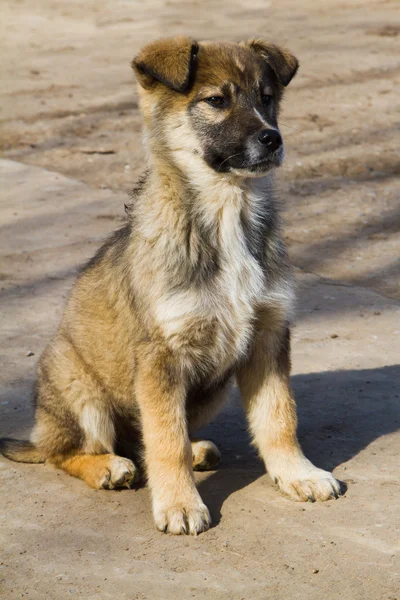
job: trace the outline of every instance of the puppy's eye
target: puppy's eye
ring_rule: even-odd
[[[226,106],[226,102],[224,97],[222,96],[213,96],[209,97],[204,100],[209,104],[214,107],[221,108]]]
[[[265,106],[267,106],[271,103],[272,99],[272,95],[267,94],[263,94],[261,97],[262,104]]]

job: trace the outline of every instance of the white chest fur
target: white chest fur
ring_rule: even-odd
[[[155,316],[159,326],[168,344],[172,349],[180,352],[185,351],[189,359],[205,360],[212,363],[217,370],[221,372],[229,367],[246,351],[253,331],[252,326],[256,306],[261,304],[265,293],[265,282],[261,267],[250,253],[247,247],[240,218],[240,204],[236,202],[229,202],[218,209],[218,231],[219,271],[213,279],[203,286],[194,287],[182,292],[162,296],[158,301],[155,308]],[[187,333],[196,328],[192,325],[213,324],[213,335],[208,348],[203,342],[199,348]],[[204,355],[210,352],[210,358]]]

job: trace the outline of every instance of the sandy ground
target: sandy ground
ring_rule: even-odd
[[[162,34],[187,33],[199,38],[234,39],[262,36],[287,45],[299,56],[302,68],[288,91],[281,121],[288,157],[277,182],[286,206],[286,234],[299,279],[299,301],[294,337],[294,387],[299,403],[300,438],[308,456],[348,484],[344,498],[321,504],[296,504],[278,495],[249,445],[238,395],[206,433],[219,444],[224,459],[218,472],[199,475],[199,488],[213,515],[215,527],[197,538],[163,536],[154,530],[147,491],[97,492],[47,466],[19,465],[0,458],[0,598],[50,600],[74,597],[90,600],[224,599],[229,600],[299,599],[392,600],[400,598],[399,511],[400,254],[399,130],[400,112],[400,17],[398,1],[266,1],[106,1],[14,0],[0,4],[1,79],[0,96],[0,354],[0,435],[27,436],[32,422],[30,396],[36,360],[56,326],[76,269],[123,219],[123,203],[143,165],[138,109],[128,62],[143,43]]]

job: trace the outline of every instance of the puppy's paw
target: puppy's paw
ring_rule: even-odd
[[[221,458],[219,450],[215,444],[208,440],[193,440],[191,443],[193,462],[192,461],[193,470],[198,471],[203,471],[214,470],[219,463]]]
[[[341,487],[340,482],[336,480],[332,474],[316,467],[309,461],[303,457],[295,463],[291,462],[287,465],[283,463],[278,473],[269,471],[273,480],[278,486],[281,492],[285,495],[296,501],[325,501],[330,499],[337,498],[341,495]]]
[[[334,498],[338,498],[341,493],[340,483],[335,479],[331,473],[319,469],[319,473],[309,474],[306,478],[295,479],[290,481],[286,481],[278,478],[277,482],[281,492],[288,496],[295,501],[325,501]]]
[[[134,482],[138,479],[139,473],[133,462],[129,459],[117,456],[110,456],[109,462],[104,469],[104,473],[102,475],[99,487],[103,489],[130,488]]]
[[[200,501],[194,505],[183,505],[178,504],[167,507],[160,507],[154,510],[154,518],[157,529],[163,532],[177,535],[184,534],[196,535],[209,529],[211,522],[211,518],[207,507]]]

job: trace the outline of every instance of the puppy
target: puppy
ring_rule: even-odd
[[[58,331],[40,359],[35,395],[36,422],[30,443],[3,439],[1,452],[13,461],[50,463],[98,488],[130,487],[137,477],[137,463],[116,454],[138,450],[143,443],[143,458],[151,491],[156,527],[163,532],[196,534],[210,528],[210,515],[196,488],[192,469],[214,468],[220,457],[215,444],[190,437],[211,419],[224,403],[232,376],[236,375],[254,442],[271,476],[283,493],[296,500],[326,500],[340,494],[340,485],[331,474],[317,468],[303,455],[296,437],[296,406],[290,386],[290,345],[289,326],[293,301],[293,277],[281,236],[278,210],[273,193],[272,172],[283,162],[284,148],[277,121],[283,91],[297,72],[298,62],[290,52],[258,39],[243,43],[198,43],[184,36],[149,43],[131,63],[138,79],[148,168],[129,204],[127,224],[110,238],[80,273],[70,296]]]

